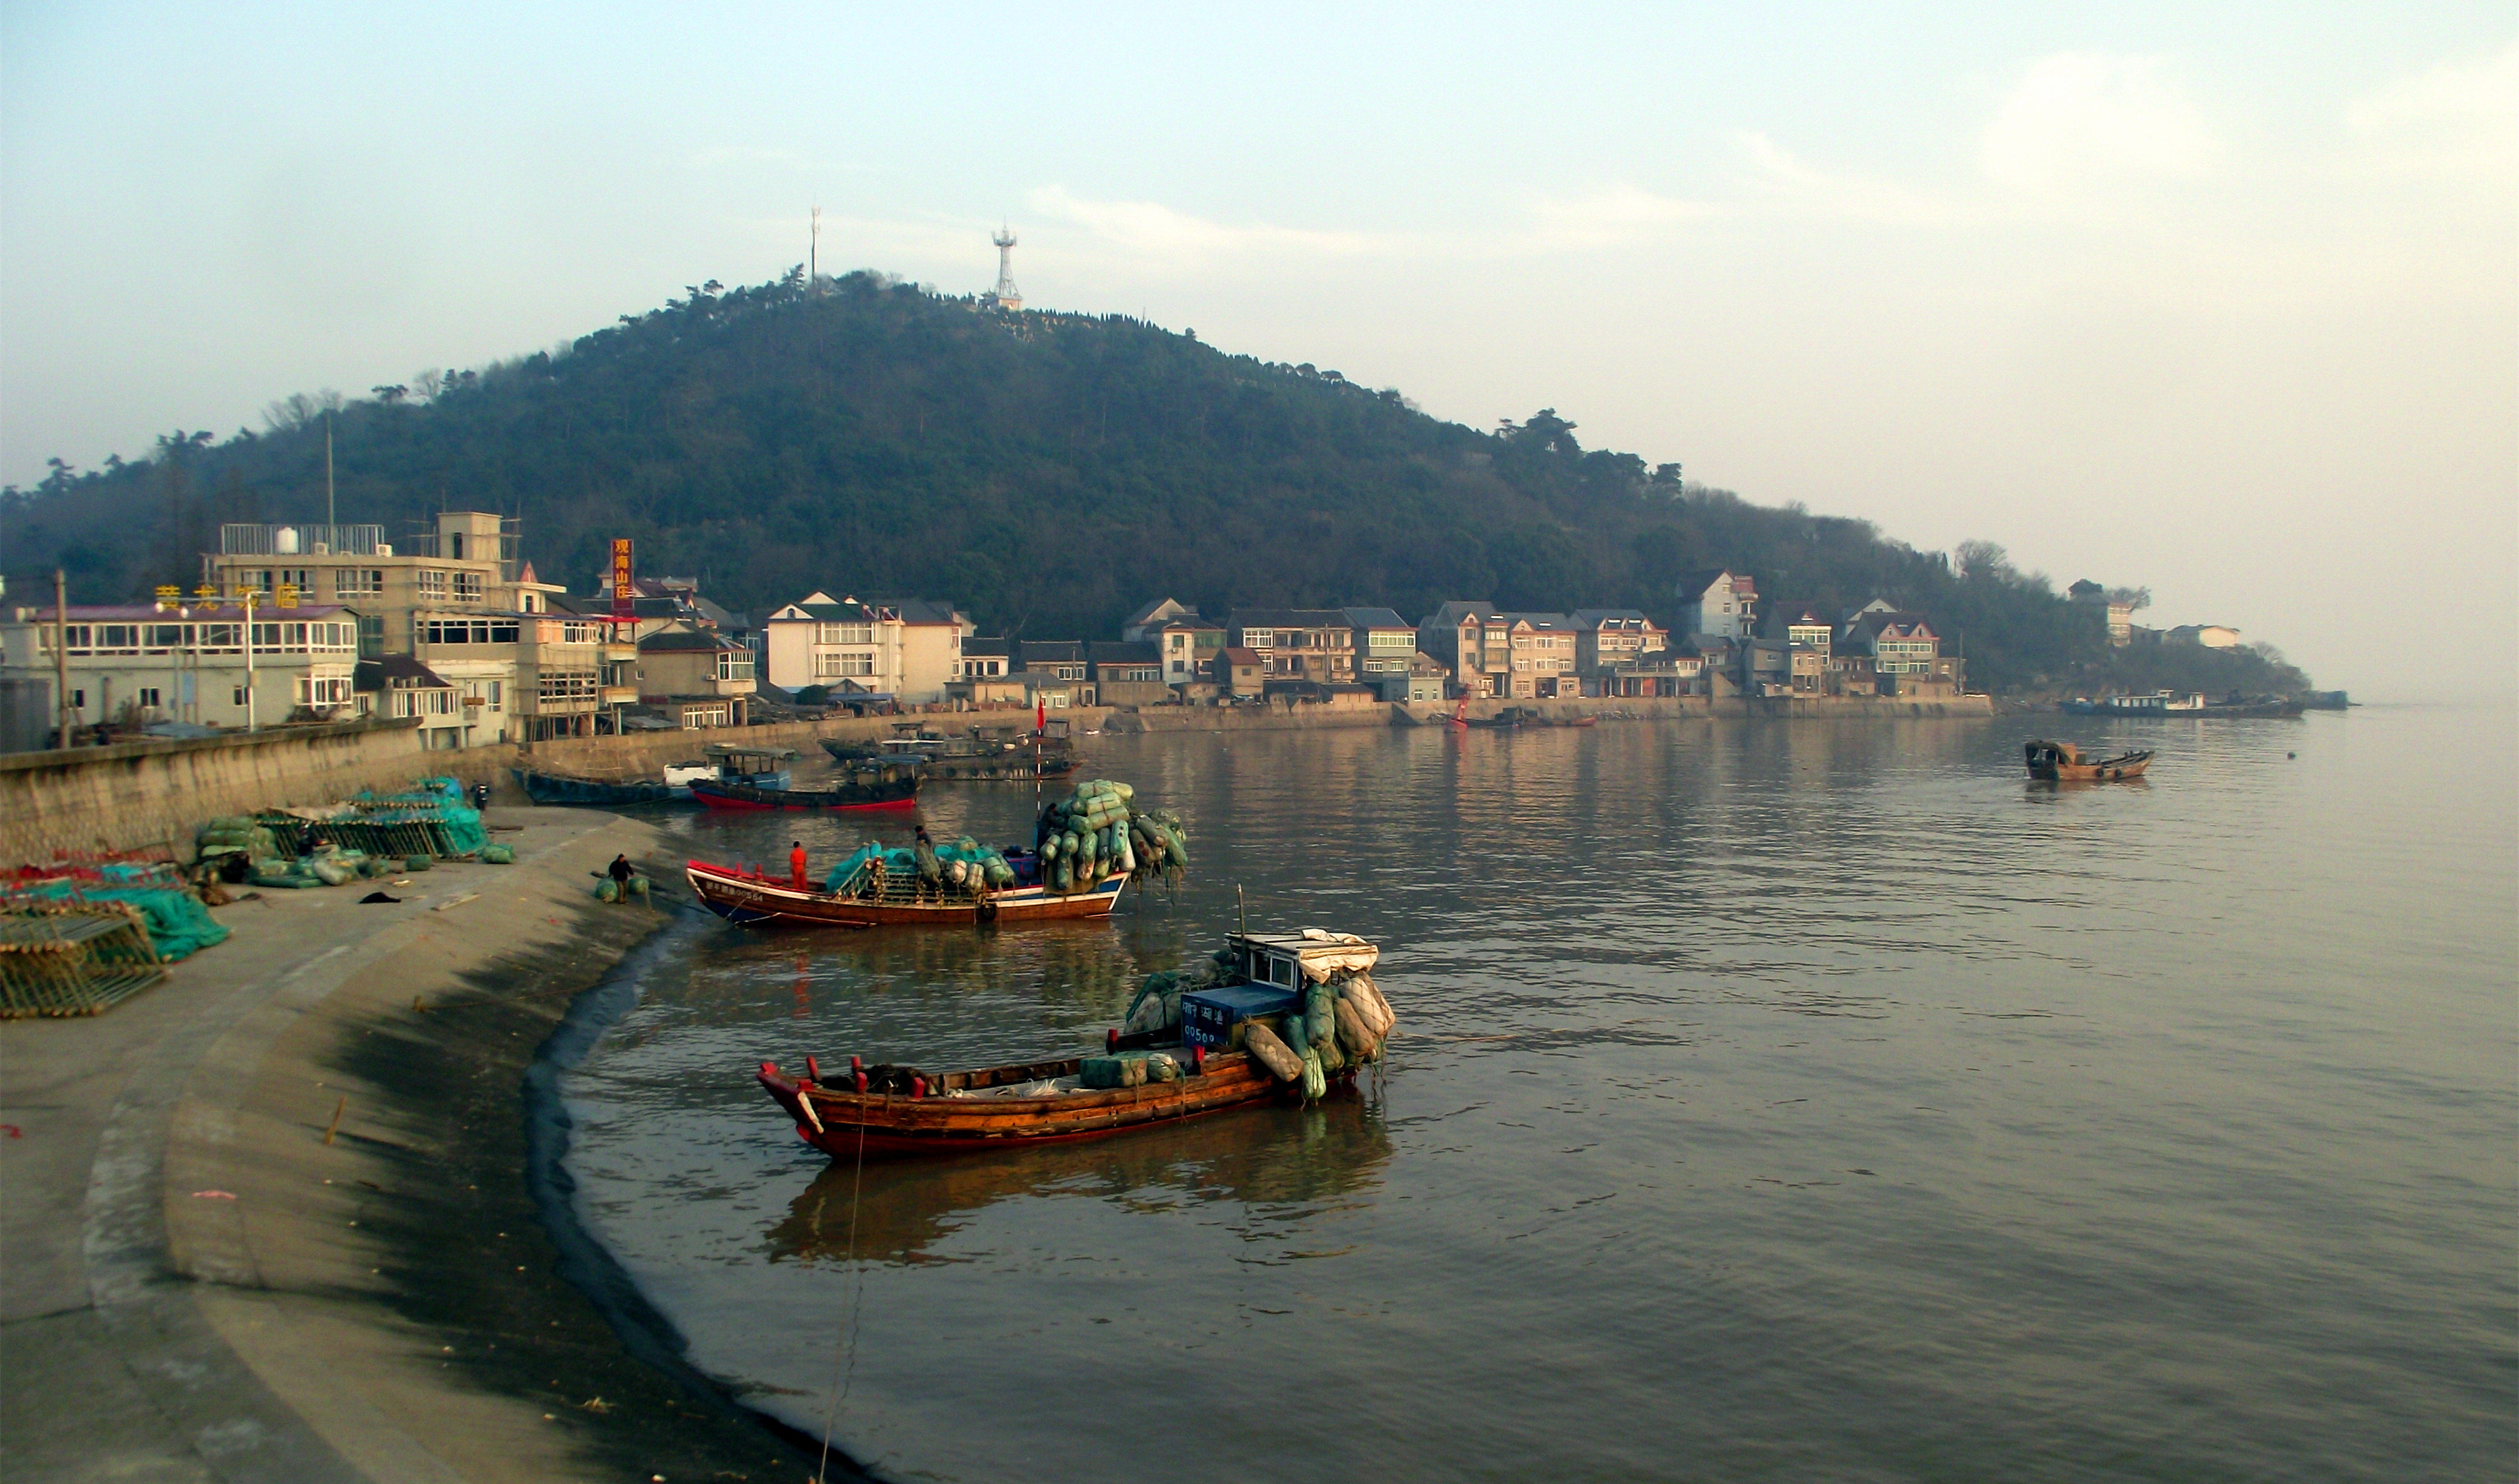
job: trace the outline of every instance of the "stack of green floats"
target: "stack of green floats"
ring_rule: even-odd
[[[1380,1061],[1396,1018],[1366,970],[1340,970],[1325,981],[1307,980],[1302,1009],[1241,1023],[1241,1046],[1282,1082],[1301,1082],[1306,1101],[1325,1095],[1329,1073]],[[1180,997],[1225,982],[1229,952],[1220,951],[1180,971],[1164,971],[1147,976],[1123,1022],[1127,1033],[1177,1030],[1181,1023]]]
[[[1127,784],[1099,778],[1081,785],[1067,798],[1047,807],[1038,824],[1036,838],[1043,885],[1066,895],[1090,890],[1114,876],[1151,877],[1187,868],[1186,836],[1177,814],[1168,810],[1137,810],[1133,804],[1133,790]]]
[[[862,896],[912,880],[939,891],[956,890],[977,897],[986,892],[1013,886],[1016,874],[1000,852],[966,836],[938,847],[922,841],[909,848],[889,848],[870,842],[833,868],[825,880],[825,890],[837,895]]]

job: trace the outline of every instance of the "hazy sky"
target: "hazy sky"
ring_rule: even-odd
[[[2154,589],[2150,623],[2229,622],[2357,692],[2408,694],[2409,666],[2511,688],[2519,657],[2519,22],[2502,4],[1480,7],[1041,8],[121,7],[0,4],[0,479],[31,483],[56,453],[84,467],[175,427],[231,431],[287,391],[405,381],[420,367],[474,365],[568,339],[707,280],[761,282],[805,258],[808,208],[824,207],[823,267],[876,266],[958,293],[994,281],[990,228],[1011,221],[1028,303],[1144,314],[1228,349],[1323,366],[1478,426],[1554,405],[1591,445],[1624,448],[1757,501],[1863,516],[1921,547],[1994,539],[2024,567]]]

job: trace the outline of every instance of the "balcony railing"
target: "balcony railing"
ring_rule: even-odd
[[[221,555],[285,556],[326,554],[390,554],[383,550],[383,526],[373,524],[300,524],[280,525],[264,524],[224,524],[221,528]]]

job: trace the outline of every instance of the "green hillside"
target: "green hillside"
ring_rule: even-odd
[[[1586,450],[1553,410],[1489,433],[1425,416],[1395,390],[1371,390],[1310,366],[1262,364],[1129,319],[1034,313],[1009,318],[862,271],[810,290],[801,275],[724,292],[714,284],[551,353],[344,402],[331,420],[339,517],[405,532],[440,507],[494,508],[522,517],[526,553],[545,577],[586,591],[613,536],[637,539],[641,571],[692,574],[726,606],[756,610],[815,589],[952,597],[989,628],[1039,637],[1107,635],[1137,602],[1167,593],[1205,606],[1385,603],[1414,618],[1448,598],[1488,598],[1511,607],[1635,606],[1668,619],[1677,572],[1720,565],[1752,571],[1770,595],[1856,604],[1879,594],[1930,614],[1965,644],[1973,680],[1999,688],[2087,683],[2110,663],[2089,614],[1984,550],[1966,575],[1857,521],[1757,506],[1624,454]],[[190,584],[220,521],[322,519],[325,449],[319,398],[275,404],[267,432],[166,434],[144,458],[52,476],[0,502],[0,562],[14,594],[47,593],[57,564],[86,600],[135,597],[164,580]],[[2217,688],[2279,689],[2301,682],[2253,655],[2204,656]]]

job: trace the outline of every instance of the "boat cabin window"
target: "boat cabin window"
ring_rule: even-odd
[[[1293,960],[1268,954],[1265,965],[1267,982],[1280,987],[1292,988],[1300,985],[1300,972],[1297,965]]]

